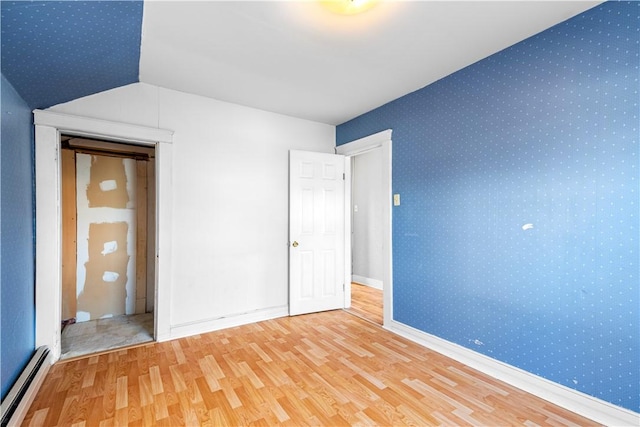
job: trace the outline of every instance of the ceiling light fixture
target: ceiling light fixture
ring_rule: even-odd
[[[325,8],[334,13],[344,15],[353,15],[365,12],[375,6],[379,0],[321,0],[320,2]]]

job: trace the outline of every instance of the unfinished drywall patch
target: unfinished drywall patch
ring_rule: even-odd
[[[109,207],[119,209],[127,208],[129,200],[127,189],[127,176],[125,170],[125,159],[117,157],[113,157],[98,155],[91,155],[90,182],[86,189],[89,208],[102,207]]]
[[[114,315],[135,313],[136,288],[136,165],[134,159],[77,153],[76,157],[77,213],[77,286],[76,292],[78,299],[76,319],[80,322]]]
[[[126,300],[127,268],[130,258],[126,250],[129,225],[125,222],[116,222],[114,223],[93,223],[89,225],[88,250],[88,260],[84,265],[86,274],[82,290],[78,296],[78,311],[87,313],[84,317],[94,319],[116,315],[125,314],[126,310],[125,298]],[[114,251],[103,255],[105,244],[118,248]],[[117,245],[109,245],[115,241]]]

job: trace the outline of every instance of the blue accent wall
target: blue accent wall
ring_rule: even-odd
[[[426,87],[343,124],[337,127],[338,145],[389,128],[393,129],[393,192],[401,194],[402,205],[393,209],[393,308],[395,320],[587,394],[631,410],[640,411],[639,159],[639,78],[640,2],[612,2],[603,4]]]
[[[0,273],[0,368],[1,394],[3,399],[33,354],[35,346],[34,234],[33,229],[34,211],[33,192],[33,123],[31,111],[25,102],[2,74],[1,81],[0,198],[1,229],[0,234],[1,266]]]
[[[2,74],[12,83],[31,109],[47,107],[139,81],[139,66],[143,8],[143,1],[1,1],[2,50]]]

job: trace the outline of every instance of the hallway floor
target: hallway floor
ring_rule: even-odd
[[[147,342],[153,341],[154,325],[154,319],[153,312],[133,315],[124,315],[72,324],[65,327],[62,333],[61,345],[62,349],[61,359],[67,359]]]
[[[351,292],[352,302],[350,308],[346,309],[349,313],[354,314],[364,319],[379,325],[383,325],[383,291],[372,287],[353,282],[352,281]]]

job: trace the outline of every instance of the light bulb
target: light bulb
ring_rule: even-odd
[[[375,6],[378,2],[378,0],[323,0],[320,2],[322,6],[334,13],[345,15],[352,15],[364,12],[370,9]]]

